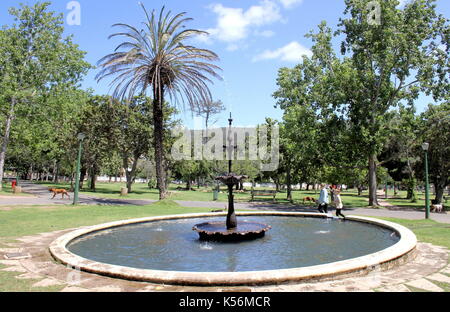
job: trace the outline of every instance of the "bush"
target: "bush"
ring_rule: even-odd
[[[149,189],[156,189],[157,187],[157,180],[154,178],[150,178],[152,179],[149,179],[148,185]]]

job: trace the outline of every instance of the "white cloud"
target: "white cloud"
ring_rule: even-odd
[[[267,50],[258,55],[253,58],[253,62],[261,61],[262,60],[277,59],[288,62],[298,62],[302,60],[302,56],[305,55],[309,57],[312,56],[312,52],[306,48],[296,41],[292,41],[292,42],[278,49],[271,51],[272,50]]]
[[[288,9],[300,4],[304,1],[302,0],[280,0],[280,1],[282,4],[284,8]]]
[[[264,0],[257,5],[252,6],[246,10],[239,8],[233,8],[225,7],[221,4],[215,4],[210,7],[213,12],[217,14],[217,24],[215,28],[207,30],[215,39],[230,43],[245,39],[249,36],[251,29],[256,29],[261,26],[270,24],[281,20],[280,8],[272,1]]]

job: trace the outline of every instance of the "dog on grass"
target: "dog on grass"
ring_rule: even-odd
[[[314,203],[316,202],[314,198],[312,197],[304,197],[303,199],[303,203],[304,205],[305,201]]]
[[[61,194],[62,195],[62,199],[64,199],[64,195],[67,195],[70,200],[70,195],[68,193],[65,189],[61,189],[49,188],[49,192],[52,192],[53,194],[52,200],[57,194]]]

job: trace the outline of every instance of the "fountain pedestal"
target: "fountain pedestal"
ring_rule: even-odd
[[[237,222],[234,206],[233,186],[247,178],[247,176],[239,176],[231,173],[227,175],[215,178],[228,186],[228,210],[226,220],[226,222],[209,222],[198,224],[193,227],[193,230],[198,232],[201,240],[226,241],[238,241],[249,240],[259,238],[264,236],[266,231],[272,228],[268,225],[254,222]]]
[[[237,227],[230,229],[227,228],[226,223],[222,222],[207,222],[195,225],[193,228],[193,230],[199,233],[200,240],[213,241],[234,242],[257,239],[263,237],[267,231],[271,229],[271,226],[265,224],[254,222],[250,222],[244,221],[239,223]]]

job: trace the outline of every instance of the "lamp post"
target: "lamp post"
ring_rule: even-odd
[[[423,143],[422,146],[423,151],[424,149],[425,155],[425,201],[426,215],[426,219],[429,219],[430,213],[429,193],[429,187],[428,168],[428,157],[429,143]]]
[[[79,133],[77,136],[78,141],[79,139],[79,148],[77,160],[76,170],[75,187],[74,194],[73,205],[76,205],[78,202],[78,198],[80,179],[80,168],[82,149],[82,143],[86,136],[84,133]]]

